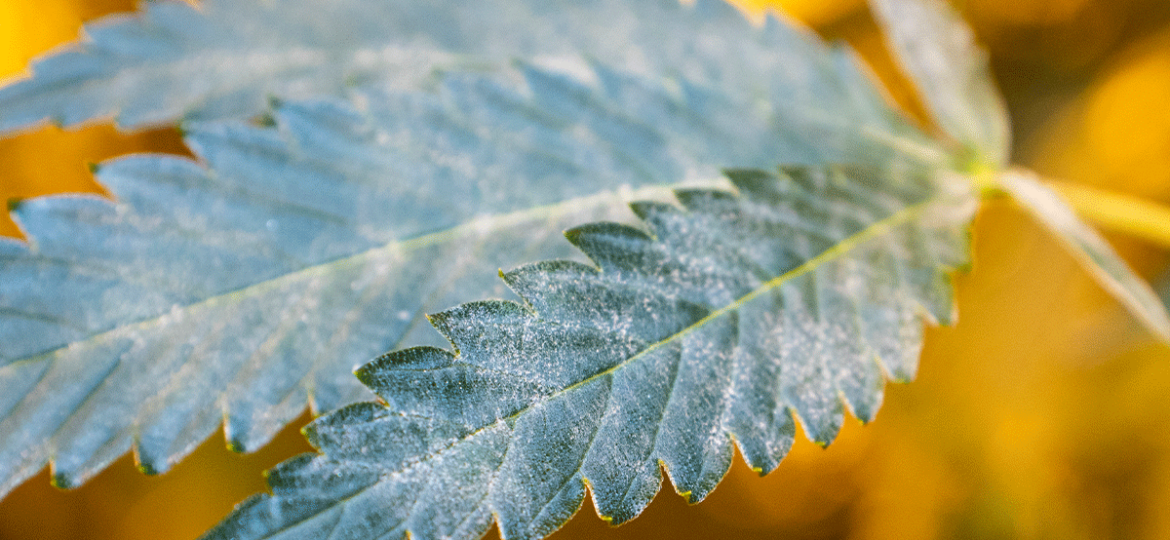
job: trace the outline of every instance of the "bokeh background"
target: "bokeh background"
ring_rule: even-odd
[[[875,422],[864,427],[852,419],[827,451],[800,439],[779,469],[761,480],[737,460],[722,486],[702,504],[690,508],[667,486],[642,517],[615,530],[598,519],[589,504],[554,539],[846,538],[853,539],[1004,538],[1039,539],[1170,538],[1170,348],[1153,342],[1048,236],[1006,201],[994,201],[981,210],[975,226],[975,269],[957,279],[961,317],[957,327],[930,330],[917,382],[887,387],[885,403]],[[1170,3],[1163,0],[970,0],[959,5],[991,53],[995,74],[1010,106],[1016,137],[1014,161],[1056,178],[1170,203]],[[212,438],[166,476],[143,477],[125,457],[88,484],[69,492],[56,491],[43,472],[0,501],[0,539],[194,539],[250,493],[265,489],[260,471],[309,448],[296,430],[309,419],[306,414],[262,451],[244,457],[226,451],[222,438]],[[132,151],[186,152],[174,129],[122,134],[105,124],[74,130],[45,128],[0,141],[0,197],[10,199],[73,191],[101,193],[85,165]],[[31,58],[76,37],[82,21],[133,8],[132,0],[0,0],[0,77],[19,76]],[[921,107],[899,77],[861,0],[738,0],[747,12],[779,7],[831,38],[847,40],[860,50],[905,109],[921,118]],[[1141,274],[1156,279],[1166,265],[1168,250],[1120,235],[1108,237]],[[14,223],[0,218],[0,234],[20,236]]]

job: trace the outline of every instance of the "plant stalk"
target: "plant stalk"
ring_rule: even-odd
[[[1124,233],[1155,243],[1164,247],[1170,247],[1170,207],[1141,198],[1077,184],[1047,180],[1046,184],[1057,191],[1080,215],[1107,230]]]

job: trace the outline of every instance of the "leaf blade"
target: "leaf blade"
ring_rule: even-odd
[[[387,2],[374,5],[356,1],[321,3],[315,0],[286,0],[274,3],[248,3],[208,0],[196,7],[176,0],[146,4],[139,14],[113,17],[89,26],[86,39],[34,65],[34,76],[0,88],[0,132],[26,128],[46,118],[67,126],[116,114],[119,125],[130,128],[189,120],[244,119],[264,112],[269,97],[292,101],[327,96],[349,97],[355,88],[390,85],[411,91],[434,85],[434,70],[472,70],[505,66],[515,57],[579,70],[583,56],[643,76],[679,76],[704,84],[720,81],[724,90],[746,96],[767,96],[773,104],[791,102],[794,110],[816,110],[828,118],[841,117],[844,110],[819,107],[826,93],[840,99],[852,90],[818,74],[826,69],[809,61],[821,46],[814,35],[771,20],[764,30],[753,28],[741,14],[722,0],[704,0],[687,7],[674,0],[593,0],[584,3],[508,2],[503,0],[432,3]],[[701,45],[686,42],[677,36],[704,35]]]
[[[973,153],[976,160],[983,160],[996,167],[1006,166],[1010,156],[1011,144],[1010,120],[1004,103],[993,82],[987,53],[978,46],[970,29],[944,0],[871,0],[870,5],[898,62],[921,93],[930,112],[943,130]]]
[[[448,74],[437,92],[363,89],[364,110],[334,100],[279,104],[271,130],[232,122],[188,125],[188,141],[203,163],[161,156],[125,158],[102,166],[98,174],[119,198],[116,205],[93,199],[61,198],[28,202],[19,211],[35,241],[32,250],[6,243],[5,276],[0,289],[0,333],[4,339],[0,376],[21,381],[0,422],[0,492],[6,492],[50,461],[59,485],[77,485],[132,447],[143,470],[162,473],[225,420],[230,446],[247,451],[261,445],[309,401],[320,411],[359,399],[363,392],[347,369],[405,340],[421,344],[436,338],[420,329],[421,313],[457,300],[449,286],[476,265],[507,266],[516,256],[553,257],[567,248],[544,239],[548,231],[597,218],[616,219],[625,210],[606,210],[625,188],[676,184],[712,174],[719,163],[761,164],[785,157],[797,162],[856,159],[903,168],[923,166],[917,153],[902,161],[902,146],[934,148],[881,111],[862,110],[854,120],[887,125],[880,140],[858,133],[850,122],[827,124],[811,134],[775,129],[791,118],[784,109],[762,116],[746,101],[683,79],[662,81],[594,63],[597,85],[524,64],[505,74]],[[68,386],[71,398],[35,381],[35,370],[54,364],[92,376],[91,387]],[[475,294],[506,294],[494,279],[460,282]],[[848,75],[837,66],[823,77]],[[536,211],[551,204],[551,215]]]
[[[600,266],[596,268],[552,262],[525,266],[504,275],[528,306],[499,301],[467,304],[435,316],[435,326],[450,340],[456,352],[414,348],[393,352],[358,370],[358,376],[381,397],[386,406],[359,405],[362,414],[372,410],[390,425],[406,421],[449,422],[468,433],[405,461],[395,458],[379,470],[376,453],[353,457],[354,444],[334,445],[348,437],[393,441],[372,424],[351,422],[358,412],[345,409],[306,429],[323,454],[294,466],[321,470],[323,475],[347,474],[351,461],[362,470],[372,466],[378,479],[352,497],[320,503],[316,517],[282,522],[278,508],[298,505],[314,488],[280,490],[246,504],[204,538],[269,538],[264,528],[295,539],[320,532],[314,526],[299,532],[297,526],[341,511],[352,518],[330,524],[329,533],[339,538],[403,534],[421,538],[452,537],[456,532],[443,522],[414,512],[417,507],[445,516],[495,516],[504,537],[537,539],[552,532],[580,507],[588,484],[598,511],[616,525],[639,514],[658,489],[661,462],[678,490],[694,502],[705,497],[728,469],[733,439],[753,467],[769,471],[785,453],[795,433],[794,414],[800,417],[810,435],[826,443],[839,426],[843,407],[836,391],[855,403],[859,395],[842,388],[860,380],[859,393],[881,392],[865,383],[864,373],[843,373],[829,360],[842,350],[815,350],[836,317],[816,317],[811,277],[828,268],[831,283],[835,262],[893,253],[896,260],[925,262],[909,249],[917,240],[903,228],[923,226],[951,241],[964,235],[975,205],[971,196],[959,192],[910,205],[853,233],[839,250],[794,266],[769,280],[757,280],[745,290],[700,260],[686,258],[713,250],[726,262],[748,254],[695,237],[722,220],[744,219],[758,227],[739,227],[758,239],[763,225],[779,223],[786,209],[817,220],[809,208],[750,204],[751,196],[732,198],[741,214],[731,215],[725,193],[709,192],[709,203],[684,195],[691,203],[671,216],[642,217],[657,235],[653,238],[610,225],[588,226],[568,236]],[[471,467],[490,476],[474,481],[488,492],[452,505],[438,495],[406,504],[380,493],[397,493],[416,470],[447,478],[441,467],[446,453],[489,434],[507,439],[506,449]],[[482,392],[499,384],[449,376],[450,371],[479,369],[540,383],[538,390],[488,397]],[[931,302],[903,283],[881,298],[895,311],[925,309]],[[771,372],[775,386],[769,391],[744,391],[761,368]],[[841,206],[821,224],[831,225],[856,214],[853,206]],[[865,283],[838,284],[840,296],[862,302],[853,292]],[[476,407],[494,411],[469,423],[461,413]],[[850,360],[878,368],[871,348]],[[729,427],[762,423],[768,428],[732,434]],[[491,524],[481,520],[479,527],[453,537],[476,538]],[[739,272],[753,272],[753,265],[741,260],[733,263]],[[759,317],[747,327],[742,312],[750,309]],[[778,260],[775,254],[757,253],[755,261]],[[764,358],[742,358],[749,346]],[[791,326],[780,321],[787,314],[802,322]],[[728,297],[719,284],[742,292]],[[332,435],[316,436],[319,427]],[[775,332],[788,326],[796,333]]]

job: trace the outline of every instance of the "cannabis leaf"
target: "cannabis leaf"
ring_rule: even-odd
[[[719,88],[721,92],[755,100],[761,108],[780,107],[800,112],[793,119],[859,127],[855,108],[837,108],[843,96],[869,91],[870,83],[855,70],[843,49],[827,54],[815,36],[769,17],[764,29],[755,28],[739,11],[722,0],[700,0],[686,7],[677,0],[581,0],[567,3],[542,0],[445,0],[441,2],[333,0],[282,0],[262,2],[204,0],[196,7],[179,0],[148,2],[139,15],[106,18],[86,27],[87,39],[33,64],[34,76],[0,90],[0,132],[25,127],[46,119],[66,126],[114,114],[125,128],[164,123],[178,119],[205,120],[247,117],[264,112],[269,95],[288,101],[325,95],[350,96],[353,89],[370,85],[412,89],[430,87],[438,72],[505,65],[515,58],[551,62],[588,58],[633,74],[674,77]]]
[[[945,133],[960,142],[970,155],[965,157],[978,165],[1003,166],[1007,163],[1011,145],[1010,122],[1005,105],[993,83],[987,53],[978,46],[971,31],[946,3],[940,0],[871,0],[870,4],[884,29],[887,42],[895,53],[895,58],[915,83],[930,111]]]
[[[850,52],[771,18],[759,29],[721,0],[700,0],[688,8],[673,0],[593,0],[566,5],[536,0],[429,3],[286,0],[253,3],[207,0],[195,8],[183,2],[151,2],[139,16],[107,20],[88,29],[90,40],[38,63],[33,77],[0,90],[0,130],[20,129],[47,118],[66,125],[114,114],[125,127],[185,119],[186,140],[200,160],[138,155],[106,164],[97,172],[119,201],[72,198],[32,200],[18,210],[34,243],[0,245],[0,495],[50,462],[57,485],[77,485],[133,446],[142,470],[163,472],[223,423],[231,447],[253,450],[310,402],[319,413],[368,396],[349,368],[400,344],[443,344],[419,324],[423,314],[468,298],[510,294],[483,270],[572,255],[551,233],[586,221],[626,219],[616,203],[649,196],[661,203],[634,205],[653,237],[616,224],[577,228],[571,239],[603,269],[562,262],[525,267],[506,277],[530,305],[494,302],[465,305],[431,319],[459,348],[457,357],[433,347],[393,354],[360,372],[390,406],[356,405],[318,422],[312,434],[326,456],[301,458],[273,473],[276,497],[255,499],[225,529],[314,531],[329,526],[363,535],[367,525],[422,534],[479,534],[495,513],[511,536],[543,535],[576,509],[588,479],[601,509],[619,522],[637,513],[657,488],[659,460],[667,465],[677,488],[701,499],[725,471],[731,433],[760,470],[774,468],[794,433],[793,413],[822,444],[838,431],[845,402],[864,420],[877,410],[883,376],[909,378],[921,339],[917,305],[945,323],[952,309],[945,271],[963,263],[972,196],[942,169],[1003,165],[1008,147],[1006,115],[987,77],[986,58],[965,61],[973,46],[961,22],[941,4],[883,0],[879,13],[908,72],[919,80],[946,136],[935,142],[893,112]],[[710,190],[719,166],[771,169],[777,163],[850,166],[733,174],[734,189]],[[419,502],[401,520],[351,520],[409,509],[388,503],[401,495]],[[1128,277],[1110,252],[1085,243],[1120,284]],[[683,209],[661,202],[671,189],[688,183],[706,187],[676,192]],[[634,405],[633,410],[606,406],[613,393]],[[955,42],[940,46],[928,40],[957,30]],[[537,463],[548,478],[517,469]],[[616,433],[627,433],[632,445],[614,446]],[[655,443],[635,441],[651,425]]]
[[[29,201],[17,213],[35,239],[31,247],[0,243],[4,263],[0,284],[0,384],[0,494],[50,463],[58,486],[77,485],[132,447],[142,470],[164,472],[222,423],[231,446],[246,451],[260,446],[310,402],[319,413],[367,396],[349,369],[400,343],[425,343],[435,339],[417,326],[422,314],[471,297],[499,294],[500,285],[483,271],[565,254],[550,233],[594,219],[620,219],[621,190],[713,178],[722,164],[770,168],[776,162],[936,163],[947,155],[888,108],[843,49],[827,49],[800,32],[774,25],[736,34],[746,50],[798,53],[784,69],[755,74],[778,88],[815,85],[762,110],[760,98],[721,91],[723,70],[699,80],[645,76],[568,57],[551,62],[560,71],[529,65],[477,74],[436,74],[431,91],[402,90],[398,85],[352,89],[353,106],[333,101],[283,103],[268,115],[274,129],[229,122],[187,123],[187,141],[203,163],[156,155],[123,158],[100,167],[99,177],[119,198],[117,205],[94,199],[60,198]],[[751,60],[738,49],[729,65],[767,65],[773,53]],[[671,38],[658,46],[666,57],[687,40]],[[182,5],[151,4],[162,13],[184,13]],[[731,47],[732,37],[712,41]]]
[[[525,302],[479,301],[431,316],[431,322],[454,345],[454,352],[421,346],[388,354],[356,372],[382,401],[351,406],[316,421],[304,431],[321,453],[298,457],[269,472],[272,493],[251,498],[205,538],[477,538],[496,521],[504,538],[542,538],[578,511],[588,490],[602,518],[616,524],[635,517],[657,493],[664,468],[678,491],[692,501],[704,498],[727,471],[735,442],[751,467],[763,473],[775,468],[794,438],[796,418],[814,440],[826,444],[838,430],[846,405],[863,421],[872,418],[880,399],[883,372],[897,379],[911,375],[921,341],[919,313],[947,322],[952,309],[945,270],[965,263],[965,231],[974,205],[965,183],[928,168],[911,174],[869,176],[839,169],[785,169],[778,177],[752,170],[729,174],[739,194],[705,190],[677,191],[677,204],[634,204],[648,231],[605,223],[572,229],[566,236],[595,262],[596,268],[565,261],[538,262],[502,276]],[[969,31],[940,3],[913,5],[891,1],[879,7],[899,57],[912,75],[927,80],[926,99],[946,133],[963,144],[956,163],[981,177],[1006,162],[1009,143],[1006,114],[988,80],[986,57],[964,61],[972,46]],[[1067,212],[1009,179],[1002,186],[1098,263],[1123,297],[1135,291],[1131,273],[1096,235]],[[931,49],[912,32],[925,21],[940,35],[957,28],[955,40]],[[1142,298],[1129,306],[1164,314]]]
[[[431,323],[451,341],[454,352],[421,346],[387,354],[356,372],[384,402],[353,405],[313,422],[305,433],[322,454],[298,457],[269,472],[273,494],[252,498],[205,538],[478,538],[496,520],[504,538],[540,538],[554,531],[580,507],[588,486],[599,513],[616,525],[637,516],[658,491],[665,468],[676,490],[692,501],[701,501],[727,472],[736,443],[750,466],[764,474],[775,467],[793,442],[796,416],[812,439],[827,445],[841,425],[845,404],[862,420],[872,419],[880,402],[884,376],[906,381],[913,375],[922,339],[922,316],[949,322],[953,308],[947,272],[967,262],[966,236],[976,201],[960,179],[935,177],[930,170],[894,176],[853,169],[794,169],[775,174],[748,169],[728,173],[737,191],[678,190],[676,203],[634,203],[647,230],[601,222],[570,230],[565,235],[598,266],[555,260],[527,265],[502,276],[525,302],[477,301],[431,316]]]
[[[912,78],[943,131],[963,145],[958,166],[972,173],[973,180],[991,192],[1005,193],[1054,234],[1099,284],[1125,306],[1155,335],[1170,343],[1170,318],[1165,305],[1149,287],[1091,226],[1081,221],[1060,196],[1041,184],[1032,173],[1016,168],[1004,170],[1010,149],[1010,125],[1005,106],[992,83],[987,54],[975,45],[971,31],[945,2],[938,0],[871,0],[872,5],[897,59]]]

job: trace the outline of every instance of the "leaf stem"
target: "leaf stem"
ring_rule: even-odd
[[[1108,230],[1125,233],[1157,244],[1164,247],[1170,247],[1170,207],[1146,199],[1087,186],[1050,180],[1045,180],[1046,184],[1057,191],[1081,216]]]

